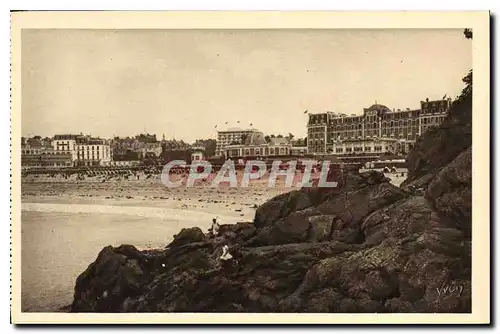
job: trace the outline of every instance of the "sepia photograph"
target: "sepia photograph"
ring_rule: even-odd
[[[184,13],[18,12],[12,14],[12,223],[13,319],[21,323],[70,322],[158,323],[197,322],[186,315],[201,316],[199,323],[254,323],[277,322],[353,323],[346,315],[361,315],[359,323],[398,322],[489,323],[489,212],[489,12],[419,13],[301,13],[240,13]]]

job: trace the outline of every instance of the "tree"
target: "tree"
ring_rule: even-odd
[[[464,28],[464,34],[467,39],[471,39],[473,38],[473,34],[471,29],[466,28],[465,30]]]
[[[199,144],[205,147],[205,155],[208,157],[215,156],[216,144],[217,143],[215,139],[197,139],[193,145]]]
[[[295,136],[291,133],[289,133],[288,136],[288,140],[292,141],[294,137]]]
[[[278,134],[276,138],[283,138],[283,135],[279,134]]]
[[[265,138],[266,143],[269,143],[271,141],[271,137],[268,135],[266,135]]]
[[[473,72],[471,68],[468,73],[462,80],[466,85],[461,94],[459,97],[459,100],[472,95]],[[469,29],[464,29],[464,34],[467,39],[471,39],[473,38],[472,31]]]

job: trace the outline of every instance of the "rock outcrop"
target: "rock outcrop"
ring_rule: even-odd
[[[208,238],[197,228],[182,230],[164,250],[141,252],[132,246],[106,247],[76,282],[72,312],[402,312],[471,312],[471,115],[471,98],[466,96],[453,103],[451,114],[442,126],[423,136],[409,156],[409,176],[402,188],[394,187],[380,172],[347,173],[340,188],[305,188],[275,197],[258,208],[253,222],[221,226],[217,238]],[[225,262],[219,260],[224,245],[228,245],[233,259]],[[424,188],[422,193],[411,192],[411,185]]]

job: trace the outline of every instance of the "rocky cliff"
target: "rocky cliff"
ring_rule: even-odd
[[[219,237],[210,238],[197,228],[183,229],[164,250],[142,252],[129,245],[104,248],[93,263],[77,279],[71,312],[471,312],[471,306],[471,118],[471,95],[466,94],[455,101],[450,115],[441,127],[430,131],[420,139],[408,157],[409,177],[401,189],[392,185],[380,172],[359,173],[352,171],[347,174],[340,188],[312,188],[297,190],[275,197],[258,208],[253,222],[221,226]],[[234,260],[226,262],[218,261],[223,245],[228,245]],[[416,187],[424,190],[415,192]]]

